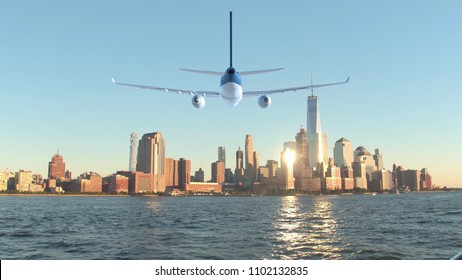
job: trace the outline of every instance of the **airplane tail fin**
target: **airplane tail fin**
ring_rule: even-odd
[[[230,23],[230,67],[232,67],[232,12],[231,10],[229,15]]]

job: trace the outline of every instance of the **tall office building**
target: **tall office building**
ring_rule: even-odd
[[[225,146],[221,146],[219,147],[218,148],[218,161],[224,162],[223,163],[225,167],[226,170],[226,150]]]
[[[321,133],[321,129],[320,114],[318,106],[318,100],[317,96],[309,96],[307,100],[308,104],[307,106],[308,110],[307,115],[307,133],[308,135],[317,133]]]
[[[242,185],[242,184],[244,181],[244,176],[243,157],[243,151],[239,148],[236,152],[236,167],[234,175],[234,180],[236,185]]]
[[[253,157],[253,142],[252,135],[248,134],[247,136],[246,134],[245,145],[245,175],[249,183],[253,182],[252,181],[255,176],[255,169]]]
[[[133,132],[132,134],[131,132],[130,145],[129,166],[129,170],[133,172],[137,171],[136,170],[137,158],[137,150],[138,140],[138,136],[137,132]]]
[[[327,135],[323,133],[321,129],[320,114],[318,106],[318,97],[313,95],[308,97],[307,102],[307,129],[308,151],[308,162],[310,167],[316,167],[320,163],[324,163],[326,166],[328,162],[328,152]]]
[[[51,162],[49,162],[48,174],[48,178],[51,179],[56,179],[65,178],[65,164],[63,160],[63,158],[59,153],[59,149],[57,152],[52,158]]]
[[[383,159],[382,150],[380,149],[375,149],[375,155],[373,156],[377,170],[382,170],[384,169],[383,164]]]
[[[334,164],[339,167],[351,167],[354,160],[354,156],[352,143],[347,139],[345,138],[341,138],[335,143],[334,150]]]
[[[165,156],[166,142],[162,136],[161,132],[153,132],[155,133],[144,134],[139,142],[137,160],[137,166],[136,170],[146,173],[153,174],[153,181],[152,192],[165,192],[165,170],[164,166],[165,162]]]
[[[243,169],[243,152],[240,148],[239,146],[239,148],[236,152],[236,169]]]
[[[257,181],[258,181],[259,177],[258,168],[259,170],[259,156],[257,151],[254,151],[253,154],[253,158],[254,174],[254,180]]]
[[[308,165],[307,154],[307,132],[305,128],[301,127],[299,133],[297,133],[295,138],[296,140],[296,165],[299,166],[306,166]]]

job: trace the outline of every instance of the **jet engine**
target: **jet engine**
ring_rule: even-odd
[[[204,107],[205,105],[205,100],[204,96],[200,95],[194,95],[191,102],[194,107],[200,109]]]
[[[258,100],[258,105],[262,108],[266,108],[270,106],[271,104],[271,98],[267,95],[262,95],[264,96],[260,96]]]

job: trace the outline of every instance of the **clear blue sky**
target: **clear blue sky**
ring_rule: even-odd
[[[217,160],[217,146],[226,145],[228,167],[235,167],[235,151],[244,145],[245,135],[251,133],[262,164],[269,159],[278,159],[284,142],[293,140],[301,125],[306,126],[306,99],[309,91],[288,95],[273,95],[273,105],[265,110],[258,107],[256,98],[247,98],[236,108],[226,108],[219,99],[208,99],[205,109],[197,110],[191,106],[190,97],[116,86],[111,83],[112,76],[123,82],[202,90],[218,90],[219,78],[178,71],[179,67],[225,71],[229,62],[228,11],[233,10],[234,30],[234,66],[241,71],[285,66],[284,71],[243,78],[244,89],[254,90],[306,85],[312,72],[315,83],[341,81],[351,76],[350,84],[318,90],[323,131],[327,133],[331,155],[334,142],[343,136],[352,141],[354,147],[362,145],[372,152],[376,147],[383,150],[385,166],[389,169],[394,162],[410,169],[428,168],[437,185],[462,186],[461,166],[462,152],[461,144],[462,62],[462,1],[134,1],[6,1],[0,2],[0,114],[2,121],[0,132],[0,169],[28,169],[46,176],[48,162],[58,147],[74,177],[85,171],[95,171],[104,176],[128,167],[130,133],[136,131],[140,134],[161,130],[167,140],[167,157],[192,159],[193,172],[201,167],[210,174],[210,163]]]

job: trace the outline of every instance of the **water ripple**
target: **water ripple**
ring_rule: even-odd
[[[458,225],[462,219],[462,212],[459,208],[462,192],[449,193],[425,193],[421,194],[362,196],[268,197],[22,197],[3,197],[0,206],[0,259],[354,259],[447,259],[461,250],[462,238]]]

